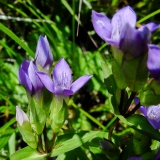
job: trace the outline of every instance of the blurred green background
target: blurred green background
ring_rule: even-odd
[[[103,80],[103,73],[101,69],[101,62],[105,62],[107,59],[107,65],[110,65],[111,58],[110,54],[110,47],[96,35],[91,22],[91,11],[104,12],[110,19],[116,11],[124,6],[129,5],[134,9],[137,15],[137,19],[140,20],[153,12],[159,10],[160,2],[159,0],[119,0],[66,0],[4,0],[0,0],[0,22],[14,33],[18,37],[35,53],[37,42],[39,35],[46,35],[48,39],[54,58],[54,64],[63,56],[71,66],[74,80],[83,75],[88,74],[93,74],[93,78],[79,92],[72,96],[69,108],[69,117],[63,129],[86,130],[92,130],[107,129],[113,119],[113,115],[111,112],[111,106],[110,101],[111,97]],[[24,58],[28,60],[34,58],[34,55],[25,52],[25,50],[9,36],[0,30],[0,154],[4,153],[9,156],[16,150],[26,146],[21,137],[16,127],[15,118],[15,106],[19,105],[26,111],[28,102],[25,91],[18,81],[17,76],[18,68],[21,64]],[[140,23],[142,25],[152,21],[160,24],[159,13]],[[155,43],[160,45],[160,31],[158,30],[153,34],[151,43]],[[124,130],[125,126],[120,125],[117,131],[119,134]],[[80,12],[80,22],[77,36],[78,20],[78,15]]]

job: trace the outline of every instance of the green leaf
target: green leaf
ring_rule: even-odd
[[[147,119],[143,116],[138,114],[135,114],[133,115],[128,118],[125,119],[129,122],[127,124],[136,130],[137,130],[142,133],[146,135],[147,136],[148,136],[153,139],[158,140],[160,141],[160,132],[159,134],[158,130],[154,129],[150,124]]]
[[[12,119],[0,128],[0,132],[1,132],[6,129],[14,123],[16,122],[16,119],[14,118]]]
[[[82,132],[75,134],[71,134],[70,138],[69,136],[68,139],[65,140],[63,139],[65,135],[63,136],[62,137],[63,140],[59,142],[58,143],[53,150],[51,154],[51,157],[56,156],[63,153],[70,151],[76,148],[77,148],[85,143],[91,139],[99,133],[99,131],[93,131],[86,133],[87,132]]]
[[[31,55],[33,56],[34,54],[32,50],[23,43],[25,42],[23,42],[10,30],[2,24],[0,22],[0,30],[1,30],[11,38],[17,43],[27,52]]]
[[[47,157],[47,154],[40,154],[35,150],[29,147],[25,147],[25,148],[19,150],[10,156],[10,160],[45,160],[46,158],[44,157]]]
[[[148,106],[154,105],[158,105],[160,102],[160,87],[159,82],[153,79],[150,84],[148,84],[145,89],[146,90],[141,91],[139,95],[141,101],[141,105]]]
[[[23,140],[28,144],[31,148],[36,149],[37,147],[36,134],[35,136],[32,132],[28,132],[30,131],[24,129],[22,125],[21,127],[19,124],[17,126],[19,130],[22,135]]]
[[[30,121],[32,128],[38,135],[42,133],[46,120],[46,116],[45,111],[41,108],[41,104],[36,101],[33,97],[31,97],[29,105],[30,113]]]
[[[2,134],[0,134],[0,150],[4,147],[6,147],[4,146],[8,143],[8,139],[9,140],[11,136],[13,131],[11,132],[5,131],[7,132],[5,132]]]
[[[128,86],[131,90],[136,92],[137,91],[141,90],[144,86],[146,84],[148,76],[148,70],[146,65],[147,55],[143,55],[145,56],[138,57],[131,60],[126,61],[128,60],[123,61],[122,67],[123,73],[126,79],[126,82]]]
[[[109,160],[118,160],[119,158],[120,152],[118,148],[117,148],[115,144],[108,140],[101,140],[99,141],[100,145],[100,146],[103,152]]]
[[[127,85],[126,80],[122,71],[122,69],[120,65],[114,60],[113,59],[112,65],[112,69],[114,77],[115,80],[119,89],[123,89],[127,87]]]
[[[156,151],[150,151],[152,152],[148,152],[144,154],[140,157],[142,157],[142,160],[154,160],[156,157]],[[157,160],[158,160],[158,159],[157,158]]]
[[[51,110],[50,118],[51,122],[51,127],[54,132],[59,132],[63,125],[66,119],[68,114],[67,109],[67,105],[63,98],[64,97],[54,96],[52,105]]]

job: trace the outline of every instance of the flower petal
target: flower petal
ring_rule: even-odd
[[[42,82],[41,81],[37,75],[37,73],[36,75],[37,70],[35,66],[32,61],[31,61],[29,65],[28,71],[28,75],[31,82],[33,86],[34,91],[33,89],[33,94],[37,94],[35,93],[38,92],[42,90],[43,86]]]
[[[126,160],[142,160],[141,156],[134,156],[136,157],[131,157]]]
[[[142,26],[142,27],[139,28],[139,30],[141,30],[145,27],[147,27],[151,33],[152,32],[153,32],[159,28],[160,28],[160,25],[153,22],[151,22],[147,24]]]
[[[73,91],[74,94],[76,92],[82,87],[91,79],[92,75],[85,75],[87,76],[83,76],[79,78],[73,83],[72,82],[71,89],[69,90]]]
[[[54,84],[50,77],[49,76],[49,75],[43,72],[37,72],[37,74],[43,84],[50,92],[54,93]]]
[[[70,89],[70,86],[72,81],[72,77],[70,68],[68,64],[65,60],[64,58],[61,58],[59,62],[55,65],[53,72],[53,80],[56,87],[60,87],[61,89],[65,88],[63,89]]]
[[[22,68],[23,67],[19,67],[18,76],[19,83],[28,91],[30,92],[31,95],[32,93],[32,84],[28,76]]]
[[[19,106],[16,106],[16,119],[20,126],[21,125],[22,126],[24,122],[29,122],[28,116],[27,115],[24,111],[19,108]]]
[[[141,113],[142,112],[145,117],[147,116],[147,107],[143,106],[142,105],[139,109]]]
[[[158,80],[160,76],[160,47],[155,45],[149,45],[149,50],[147,64],[148,70],[149,70],[151,75],[156,79]]]
[[[146,30],[145,29],[144,33],[140,33],[139,31],[132,27],[127,23],[123,29],[120,39],[120,44],[119,46],[121,50],[122,50],[124,54],[130,58],[131,57],[137,57],[143,54],[147,53],[148,49],[147,43],[148,41],[148,37],[146,35],[148,32],[146,34]]]
[[[48,66],[51,66],[53,62],[53,57],[48,41],[46,35],[45,37],[41,36],[40,36],[38,40],[37,48],[36,49],[35,62],[36,66],[42,66],[40,67],[44,68]]]
[[[155,160],[159,160],[160,156],[160,150],[159,150],[156,156]]]
[[[65,90],[64,88],[63,93],[63,95],[68,96],[75,94],[72,92],[74,91],[69,90]]]
[[[120,36],[122,31],[126,24],[127,22],[131,27],[135,27],[136,23],[136,15],[135,13],[130,6],[126,6],[128,7],[125,7],[119,10],[113,17],[111,23],[113,27],[112,32],[111,38],[118,41],[120,40]]]
[[[112,26],[110,20],[110,19],[103,14],[104,13],[100,13],[93,11],[92,12],[92,22],[94,29],[99,36],[105,41],[109,43],[111,42],[112,44],[112,41],[115,42],[112,40],[111,39]]]
[[[155,120],[148,118],[147,118],[149,122],[153,127],[153,128],[158,129],[160,129],[160,123],[155,121]]]

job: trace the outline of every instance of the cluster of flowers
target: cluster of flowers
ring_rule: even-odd
[[[19,82],[25,89],[28,97],[29,103],[29,119],[26,113],[17,106],[16,109],[16,119],[18,123],[18,127],[22,135],[24,140],[28,143],[28,145],[35,149],[38,146],[34,144],[36,144],[37,139],[31,141],[34,143],[30,143],[31,140],[26,139],[28,133],[40,135],[43,131],[46,120],[49,119],[52,121],[52,128],[54,132],[58,132],[62,126],[66,117],[62,117],[64,112],[63,105],[63,100],[66,100],[71,95],[78,91],[87,81],[91,79],[92,75],[86,75],[79,78],[76,81],[72,82],[71,70],[67,62],[62,58],[58,61],[54,68],[52,74],[51,71],[53,60],[53,56],[48,42],[47,37],[40,36],[38,42],[34,61],[30,61],[24,60],[22,64],[19,68],[18,76]],[[44,96],[47,97],[51,92],[53,97],[52,99],[56,99],[56,102],[47,108],[48,103],[48,99],[47,101],[44,100]],[[51,113],[56,110],[56,113]],[[62,103],[58,103],[59,100]],[[47,112],[45,108],[49,110]],[[59,113],[60,117],[57,117]],[[57,111],[55,108],[58,107]],[[52,79],[50,78],[52,75]],[[45,89],[45,94],[44,92]],[[27,123],[27,128],[26,126]]]
[[[132,61],[131,65],[136,64],[131,60],[138,61],[140,58],[139,64],[143,63],[142,57],[144,57],[144,66],[149,72],[151,76],[155,81],[159,82],[160,78],[160,47],[156,45],[150,43],[151,33],[160,27],[160,25],[152,22],[145,25],[137,29],[136,26],[136,14],[130,6],[128,6],[121,9],[115,14],[111,20],[102,13],[98,13],[92,10],[92,21],[94,29],[99,36],[106,42],[114,48],[113,52],[119,52],[113,54],[114,59],[118,62],[122,69],[123,74],[127,77],[127,73],[129,78],[135,77],[130,75],[134,75],[136,71],[129,69],[131,68],[128,64]],[[151,125],[156,129],[160,129],[160,103],[159,105],[145,106],[140,106],[140,110],[143,114],[148,120]],[[124,87],[129,87],[133,91],[137,91],[142,89],[141,88],[135,89],[130,82],[129,85]],[[133,157],[129,160],[140,160],[142,157]],[[140,103],[140,100],[137,98],[134,99],[136,104]],[[141,70],[141,67],[135,67],[135,70]],[[129,68],[126,73],[125,65]],[[138,74],[144,76],[144,72],[140,72],[142,73]],[[160,155],[158,154],[156,159],[159,159]],[[146,79],[147,81],[148,74],[147,72]],[[120,57],[122,59],[116,59]],[[122,53],[122,56],[119,54]],[[122,87],[121,89],[123,89],[123,85]],[[131,82],[133,81],[128,81]]]

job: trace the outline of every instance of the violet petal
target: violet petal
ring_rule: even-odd
[[[50,92],[54,93],[55,89],[54,91],[54,83],[49,76],[49,75],[43,72],[37,72],[37,74],[43,84]]]
[[[134,28],[132,27],[128,24],[127,23],[123,29],[120,40],[120,46],[119,46],[121,50],[122,50],[124,54],[127,54],[131,56],[132,57],[136,57],[141,55],[147,52],[148,48],[147,43],[147,39],[145,39],[146,37],[144,32],[144,35]]]
[[[94,29],[99,36],[105,41],[109,43],[112,42],[110,43],[114,42],[113,43],[115,42],[111,39],[112,26],[109,18],[104,15],[103,13],[99,13],[94,11],[92,11],[92,22]]]
[[[142,160],[141,156],[134,156],[136,157],[131,157],[126,160]]]
[[[122,31],[126,24],[127,22],[131,27],[135,27],[136,23],[136,15],[135,13],[130,6],[126,6],[128,7],[125,7],[119,10],[113,17],[111,23],[113,27],[112,29],[112,33],[111,38],[118,41],[120,40],[120,36]]]
[[[20,68],[19,66],[18,78],[19,82],[26,90],[30,92],[31,95],[32,93],[32,88],[33,90],[32,85],[32,84],[28,76],[24,71],[21,66]]]
[[[148,55],[147,64],[148,70],[149,70],[151,75],[156,79],[158,80],[160,76],[160,47],[155,45],[149,45],[149,51]]]
[[[37,70],[35,66],[31,60],[28,70],[28,75],[30,79],[34,89],[33,94],[34,94],[39,91],[42,90],[43,86],[43,85],[41,81],[37,75],[37,73],[36,75]]]
[[[36,48],[35,63],[37,67],[38,65],[43,67],[44,68],[47,66],[51,66],[53,62],[53,57],[48,41],[46,35],[45,37],[41,36],[40,36],[38,40],[37,48]]]
[[[160,129],[160,105],[156,105],[158,106],[151,106],[147,108],[147,118],[151,125],[156,129]]]
[[[139,28],[139,30],[141,30],[145,27],[147,27],[151,33],[152,32],[153,32],[159,28],[160,28],[160,25],[153,22],[151,22],[147,24],[142,26],[142,27]]]
[[[68,64],[64,59],[65,58],[61,58],[59,62],[55,65],[53,72],[53,79],[55,86],[61,89],[61,90],[66,89],[70,89],[70,86],[72,81],[72,77],[70,68]]]
[[[73,83],[72,82],[71,89],[73,92],[74,94],[76,92],[82,87],[91,79],[92,75],[85,75],[87,76],[82,76],[79,78]]]
[[[141,113],[142,112],[145,117],[147,116],[147,107],[143,106],[142,105],[139,109]]]

